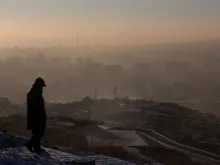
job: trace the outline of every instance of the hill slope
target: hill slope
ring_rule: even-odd
[[[85,156],[87,155],[83,156],[82,155],[81,153],[77,154],[73,154],[62,151],[58,149],[44,148],[45,150],[46,151],[39,154],[34,153],[30,153],[24,146],[25,141],[26,142],[27,138],[17,136],[9,134],[0,133],[0,164],[3,165],[47,165],[51,164],[56,165],[60,165],[75,164],[75,162],[86,162],[94,160],[96,161],[96,165],[129,165],[135,165],[136,163],[129,162],[114,158],[101,155]]]

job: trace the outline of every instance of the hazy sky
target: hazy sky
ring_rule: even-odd
[[[2,46],[18,45],[25,46],[41,45],[45,46],[61,44],[66,45],[76,45],[77,26],[79,33],[79,40],[81,45],[92,44],[118,45],[135,44],[141,44],[179,42],[198,40],[207,40],[220,38],[220,0],[0,0],[0,41]]]

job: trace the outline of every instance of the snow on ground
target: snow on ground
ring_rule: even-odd
[[[42,164],[47,165],[51,164],[56,165],[64,165],[66,161],[67,162],[74,159],[78,159],[78,157],[73,155],[71,155],[61,152],[54,150],[46,149],[46,152],[42,153],[37,155],[37,154],[30,153],[25,147],[16,147],[18,148],[13,148],[5,149],[0,151],[0,164],[3,165],[37,165]]]
[[[79,162],[86,161],[96,160],[96,165],[135,165],[135,163],[132,163],[121,160],[114,158],[100,155],[90,156],[84,157],[71,154],[47,148],[44,148],[45,150],[46,151],[39,154],[31,153],[24,147],[14,147],[16,148],[11,148],[0,150],[0,164],[3,165],[54,165],[61,165],[74,164],[73,161]]]
[[[43,152],[39,154],[29,152],[24,146],[25,142],[29,139],[26,138],[13,135],[9,134],[0,133],[0,165],[63,165],[74,164],[73,161],[80,162],[95,160],[96,161],[96,165],[135,165],[136,163],[129,162],[114,158],[106,156],[101,155],[85,154],[84,156],[83,152],[78,152],[77,150],[73,149],[72,148],[72,153],[70,147],[65,153],[65,150],[57,150],[45,147],[45,152]],[[139,164],[141,165],[141,163],[138,163]]]

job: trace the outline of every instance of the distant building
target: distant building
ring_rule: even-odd
[[[0,97],[0,108],[5,108],[9,105],[11,104],[11,103],[8,98],[2,97]]]

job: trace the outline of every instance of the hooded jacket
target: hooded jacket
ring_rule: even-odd
[[[47,116],[46,115],[45,108],[44,99],[42,95],[43,92],[42,89],[37,86],[33,85],[33,86],[29,92],[28,91],[27,98],[27,129],[39,128],[45,127],[46,120]]]

